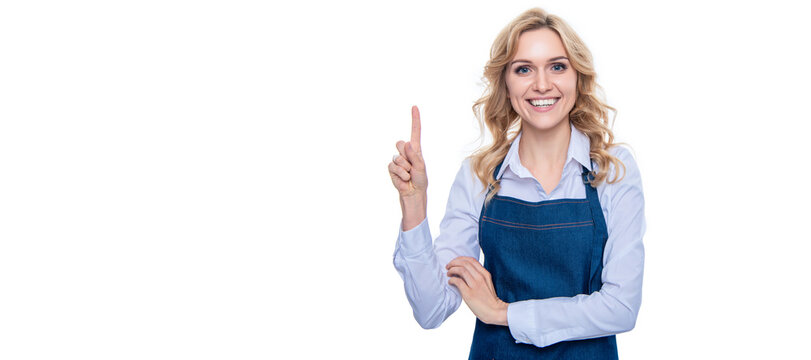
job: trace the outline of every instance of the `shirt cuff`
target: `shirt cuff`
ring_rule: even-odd
[[[402,223],[400,227],[398,239],[398,246],[403,256],[416,256],[432,248],[432,239],[426,217],[419,225],[407,231],[402,231]]]
[[[519,301],[508,304],[507,315],[508,327],[516,343],[521,343],[532,344],[531,338],[533,334],[529,333],[533,327],[532,323],[534,319],[532,315],[530,304],[525,301]]]

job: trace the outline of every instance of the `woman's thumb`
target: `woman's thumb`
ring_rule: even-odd
[[[412,165],[414,167],[422,168],[423,164],[421,153],[417,152],[412,146],[411,142],[407,142],[405,148],[407,157],[409,161]]]

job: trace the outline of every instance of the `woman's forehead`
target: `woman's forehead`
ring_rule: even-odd
[[[548,28],[542,28],[525,32],[520,35],[517,45],[516,53],[513,59],[520,60],[518,59],[528,60],[531,62],[546,62],[552,59],[566,56],[566,52],[559,35],[555,31]]]

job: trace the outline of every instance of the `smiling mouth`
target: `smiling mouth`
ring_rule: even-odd
[[[527,100],[532,106],[540,108],[547,108],[552,106],[561,98],[555,98],[551,99],[531,99]]]

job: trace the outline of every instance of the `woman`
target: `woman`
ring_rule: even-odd
[[[579,37],[562,19],[533,8],[512,21],[496,38],[484,73],[488,86],[484,96],[472,107],[492,135],[493,143],[464,160],[452,187],[440,234],[432,245],[426,214],[427,177],[420,147],[420,121],[418,109],[412,108],[412,141],[396,143],[399,153],[388,166],[393,183],[399,191],[403,220],[394,255],[394,265],[401,276],[416,319],[423,328],[436,328],[465,301],[477,318],[470,354],[470,359],[578,358],[589,359],[617,358],[615,334],[633,329],[640,305],[644,257],[642,239],[645,228],[643,195],[639,171],[629,151],[614,144],[607,117],[608,110],[615,111],[598,98],[591,54]],[[484,254],[484,266],[478,262],[480,249]]]

